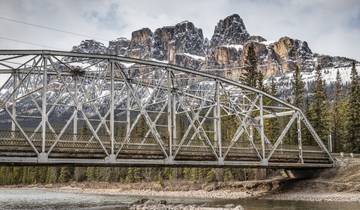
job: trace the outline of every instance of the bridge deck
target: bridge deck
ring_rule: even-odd
[[[0,138],[0,164],[28,165],[39,164],[51,165],[62,164],[87,165],[108,166],[106,165],[133,166],[198,166],[221,167],[263,167],[286,168],[310,168],[314,167],[318,168],[329,167],[333,166],[325,152],[318,149],[318,147],[308,146],[303,148],[303,157],[304,163],[300,163],[299,151],[296,145],[289,145],[283,146],[274,152],[267,165],[261,163],[257,153],[252,147],[245,143],[243,143],[236,147],[232,147],[223,162],[219,162],[209,147],[202,145],[183,145],[173,160],[167,159],[157,144],[152,144],[130,143],[125,144],[119,153],[116,160],[111,162],[105,160],[107,156],[99,143],[94,140],[90,141],[78,140],[60,140],[56,142],[54,139],[46,141],[45,151],[49,151],[52,145],[56,144],[48,155],[48,160],[39,162],[38,156],[29,145],[24,138],[12,137]],[[32,141],[36,148],[40,151],[42,142],[41,140],[36,139]],[[110,141],[104,141],[103,144],[108,151],[110,151]],[[115,145],[116,151],[120,148],[121,144],[117,142]],[[179,147],[179,145],[172,145],[174,153]],[[270,154],[271,148],[266,148],[266,154]],[[228,148],[225,144],[222,148],[225,152]],[[168,152],[169,148],[166,143],[165,148]],[[256,145],[259,151],[262,145]]]

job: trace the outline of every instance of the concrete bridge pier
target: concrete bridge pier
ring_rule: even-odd
[[[287,177],[291,179],[305,179],[314,178],[318,176],[323,169],[294,169],[288,170],[290,169],[285,169],[284,172]]]

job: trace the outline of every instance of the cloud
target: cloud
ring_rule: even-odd
[[[269,1],[261,0],[220,0],[216,1],[202,0],[195,1],[191,0],[118,0],[106,0],[102,1],[92,0],[80,0],[76,1],[68,0],[59,1],[45,0],[3,0],[0,9],[0,16],[6,17],[88,35],[105,43],[109,40],[124,36],[130,38],[131,32],[144,27],[148,27],[153,30],[159,27],[167,25],[173,25],[184,20],[192,21],[198,27],[202,28],[206,37],[211,38],[215,26],[218,20],[234,13],[238,14],[243,18],[247,28],[251,34],[263,36],[269,40],[276,40],[285,35],[307,41],[314,52],[325,54],[344,56],[360,60],[360,52],[355,48],[360,42],[360,5],[357,0],[314,0],[310,1],[290,0],[286,1],[278,0]],[[55,49],[68,50],[82,40],[87,38],[47,30],[0,20],[0,37],[4,37],[51,46]],[[0,40],[0,48],[41,48],[39,47],[8,41]]]

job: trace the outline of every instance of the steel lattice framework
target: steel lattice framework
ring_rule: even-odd
[[[9,78],[0,89],[0,164],[52,164],[157,166],[266,167],[295,168],[300,167],[333,167],[333,158],[301,110],[294,106],[264,92],[235,81],[216,75],[159,62],[117,56],[41,50],[0,50],[0,74],[10,74]],[[306,133],[309,140],[303,141]]]

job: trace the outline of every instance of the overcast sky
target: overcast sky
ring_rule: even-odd
[[[68,50],[87,37],[82,37],[11,22],[2,18],[8,18],[30,23],[37,24],[88,35],[97,39],[107,45],[107,41],[121,37],[130,37],[132,31],[145,27],[148,27],[153,30],[160,26],[173,25],[184,20],[194,21],[195,26],[202,28],[206,37],[211,38],[216,23],[227,16],[236,13],[242,17],[250,34],[262,36],[269,40],[276,40],[285,35],[295,38],[308,41],[310,48],[315,52],[326,54],[343,56],[360,59],[360,0],[275,0],[271,1],[259,0],[117,0],[60,0],[0,0],[0,48],[49,48],[63,50]],[[5,40],[10,39],[42,45],[34,46],[28,44]]]

